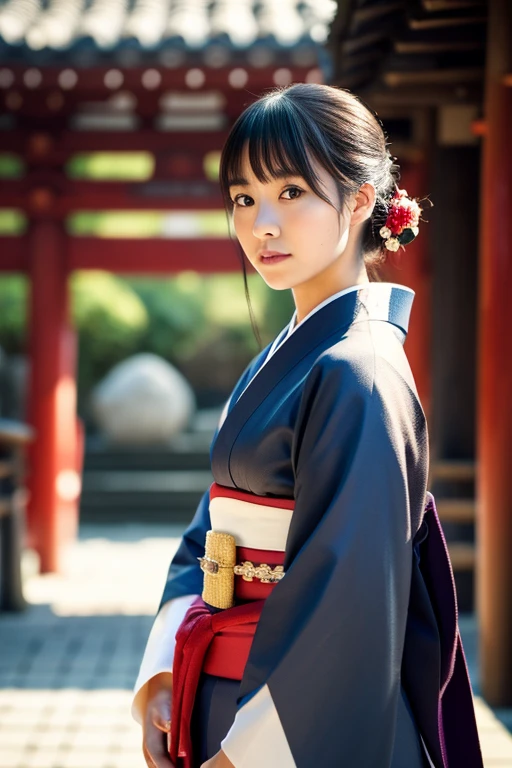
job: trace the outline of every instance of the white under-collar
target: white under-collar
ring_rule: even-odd
[[[394,283],[381,283],[366,281],[349,287],[332,295],[319,304],[299,323],[295,324],[297,312],[295,311],[289,323],[274,340],[264,361],[243,390],[238,399],[243,395],[248,387],[261,372],[271,358],[276,352],[291,336],[296,330],[310,319],[314,314],[327,305],[342,296],[351,292],[367,289],[371,296],[372,286],[382,286],[389,292],[395,287],[409,292],[414,294],[411,288]],[[385,316],[378,319],[386,319],[388,313],[389,301],[382,306],[385,310]]]
[[[304,317],[300,323],[296,323],[297,311],[295,310],[284,334],[282,333],[277,336],[272,345],[266,358],[265,362],[272,356],[283,343],[287,341],[289,337],[293,334],[298,327],[304,323],[318,311],[330,303],[343,295],[360,289],[371,283],[367,282],[351,286],[330,296],[319,304]]]

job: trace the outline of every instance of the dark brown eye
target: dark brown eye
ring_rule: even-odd
[[[241,207],[247,207],[252,206],[254,202],[252,198],[248,195],[244,194],[236,195],[233,201],[234,205]]]
[[[286,199],[298,199],[304,192],[304,191],[297,187],[290,187],[283,191],[282,195],[288,194],[290,196],[285,198]]]

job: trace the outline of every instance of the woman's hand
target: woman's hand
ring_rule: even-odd
[[[170,732],[170,723],[172,699],[172,673],[162,673],[157,675],[148,682],[148,691],[147,704],[143,724],[143,754],[148,768],[173,768],[168,751],[168,740]]]
[[[202,764],[201,768],[236,768],[221,749],[219,752],[206,762]]]

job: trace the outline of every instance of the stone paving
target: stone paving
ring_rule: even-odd
[[[81,528],[80,541],[70,551],[66,578],[53,575],[28,577],[24,593],[33,606],[23,614],[0,614],[0,768],[143,768],[140,728],[130,716],[131,692],[164,582],[169,560],[177,546],[179,531],[171,527],[86,527]]]
[[[131,691],[164,581],[169,560],[177,545],[180,529],[170,526],[82,526],[79,541],[70,551],[66,576],[31,576],[26,579],[25,594],[33,606],[23,614],[0,614],[0,768],[145,768],[140,747],[140,728],[130,717]],[[475,699],[486,768],[512,768],[512,736],[480,698]],[[462,616],[461,623],[471,673],[477,691],[475,620]],[[499,712],[505,721],[511,711]]]

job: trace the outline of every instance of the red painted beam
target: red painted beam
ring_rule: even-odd
[[[274,86],[276,73],[278,82],[324,82],[313,49],[311,65],[304,67],[291,66],[287,52],[269,67],[255,68],[238,63],[223,68],[210,68],[201,65],[172,68],[148,66],[124,68],[112,66],[85,68],[72,67],[67,63],[61,67],[43,67],[39,69],[40,81],[36,87],[28,87],[25,80],[34,76],[34,66],[9,67],[13,80],[12,85],[0,92],[0,111],[16,113],[21,120],[58,125],[62,118],[76,114],[83,102],[107,102],[119,92],[134,98],[133,114],[145,121],[166,110],[166,104],[162,105],[162,98],[167,99],[169,93],[197,96],[206,100],[212,91],[221,96],[213,107],[230,119],[236,118],[247,105],[266,90]],[[61,82],[63,70],[72,69],[77,81],[72,85]],[[173,108],[174,114],[187,113],[187,107],[178,106]]]
[[[72,98],[108,97],[117,91],[151,94],[172,89],[183,93],[196,94],[214,89],[221,91],[227,100],[242,98],[249,100],[252,92],[273,86],[275,70],[285,67],[290,71],[289,82],[301,82],[313,76],[320,81],[321,73],[316,71],[316,63],[301,67],[290,65],[289,54],[285,53],[274,64],[264,67],[253,67],[239,63],[223,67],[210,67],[203,65],[175,67],[171,68],[163,66],[143,66],[122,68],[110,65],[83,68],[73,67],[67,62],[60,67],[46,66],[39,68],[41,79],[36,88],[27,88],[25,81],[27,70],[34,70],[33,65],[5,66],[11,71],[13,79],[10,88],[19,92],[33,93],[58,90]],[[60,82],[62,70],[73,70],[76,76],[76,82],[72,88],[63,89]],[[247,81],[238,87],[232,85],[233,70],[245,69]],[[190,86],[191,70],[198,87]],[[107,76],[115,70],[115,75]],[[148,84],[148,78],[154,82]],[[204,82],[199,82],[202,76]],[[310,74],[314,69],[315,75]]]
[[[85,269],[101,269],[118,273],[132,274],[166,274],[175,273],[185,270],[192,270],[204,273],[222,273],[240,270],[235,241],[219,238],[193,239],[133,239],[113,238],[103,239],[92,237],[70,237],[67,241],[68,263],[70,270]],[[2,237],[0,241],[0,273],[29,271],[28,244],[26,237]]]
[[[28,131],[26,130],[7,132],[2,135],[1,151],[17,154],[29,158],[32,163],[42,162],[49,164],[62,164],[71,156],[77,153],[86,152],[146,151],[154,153],[165,151],[179,150],[185,152],[200,151],[203,155],[210,151],[220,150],[227,136],[227,131],[181,132],[165,132],[147,129],[133,131],[72,131],[61,126],[57,136],[41,130]]]
[[[5,180],[0,191],[0,208],[16,208],[30,214],[62,218],[76,211],[140,210],[165,211],[196,210],[209,210],[222,209],[223,203],[218,183],[205,180],[156,180],[145,182],[121,182],[75,181],[67,179],[59,174],[50,171],[34,174],[27,179]]]
[[[176,273],[186,270],[192,270],[203,273],[213,273],[237,271],[240,267],[235,243],[226,239],[181,240],[161,239],[101,239],[89,237],[74,237],[69,240],[69,265],[71,270],[84,269],[100,269],[117,273],[160,274]]]
[[[27,182],[23,179],[3,179],[0,188],[0,209],[4,208],[11,209],[18,209],[23,210],[28,207],[28,187]]]
[[[28,243],[26,237],[14,237],[9,236],[5,237],[0,237],[0,272],[23,272],[27,271],[29,263],[28,252]]]
[[[79,210],[165,210],[207,210],[223,208],[223,204],[218,183],[204,180],[170,180],[166,181],[155,180],[146,182],[109,182],[75,181],[69,183],[64,197],[58,197],[55,202],[58,211],[64,214]]]
[[[120,273],[161,274],[176,273],[185,270],[192,270],[205,273],[213,273],[237,271],[240,267],[235,243],[231,240],[219,238],[195,239],[139,239],[80,237],[69,237],[67,241],[68,263],[70,270],[85,269],[99,269]],[[27,272],[29,267],[28,244],[26,237],[2,237],[0,241],[0,273],[15,272]]]
[[[490,0],[489,7],[485,116],[487,131],[485,136],[482,166],[480,267],[478,403],[477,407],[478,447],[478,560],[477,599],[479,622],[480,678],[483,696],[493,707],[512,707],[512,559],[511,555],[512,529],[512,409],[511,404],[512,382],[512,339],[510,315],[510,298],[512,294],[512,184],[512,90],[503,84],[503,76],[512,70],[512,52],[509,44],[512,34],[512,8],[508,0]]]

